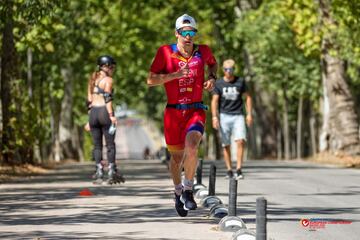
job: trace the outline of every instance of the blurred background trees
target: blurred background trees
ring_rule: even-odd
[[[115,78],[115,104],[126,103],[129,108],[135,109],[161,126],[165,97],[163,87],[147,88],[146,79],[153,56],[160,45],[174,42],[174,22],[178,16],[187,13],[195,17],[199,27],[198,42],[210,45],[220,65],[227,58],[234,58],[237,63],[236,73],[246,78],[254,100],[255,125],[250,129],[249,146],[249,157],[288,159],[312,156],[320,151],[341,152],[352,155],[359,155],[360,71],[360,3],[356,0],[230,0],[166,1],[154,0],[150,1],[70,0],[4,0],[0,6],[1,56],[1,125],[0,163],[43,163],[51,161],[61,161],[68,158],[82,160],[89,158],[84,152],[88,136],[82,131],[87,119],[85,104],[88,77],[96,68],[96,57],[102,54],[112,54],[118,62]],[[218,146],[216,135],[208,121],[206,139],[216,144],[205,144]],[[219,158],[219,149],[215,148],[215,156]],[[205,98],[209,101],[210,95],[205,92]],[[223,75],[220,68],[218,75]]]

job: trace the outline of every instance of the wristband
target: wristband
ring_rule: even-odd
[[[216,80],[217,78],[215,74],[214,73],[210,73],[208,76],[208,79],[212,79]]]
[[[109,115],[109,117],[114,117],[114,112],[110,112]]]

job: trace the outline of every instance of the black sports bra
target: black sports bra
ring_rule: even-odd
[[[99,86],[100,82],[104,80],[106,78],[104,78],[99,81],[98,82],[95,86],[94,88],[94,92],[92,93],[102,95],[106,94],[105,89],[104,89]],[[96,92],[95,90],[96,88]]]

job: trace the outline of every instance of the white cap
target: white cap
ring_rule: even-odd
[[[180,29],[184,27],[191,27],[195,29],[197,29],[197,27],[196,22],[194,18],[186,14],[183,14],[183,15],[178,18],[177,18],[175,26],[177,31],[179,29]]]

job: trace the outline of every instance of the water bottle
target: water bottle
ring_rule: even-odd
[[[115,124],[111,124],[111,125],[108,132],[109,132],[110,135],[114,135],[116,131],[116,125]]]

